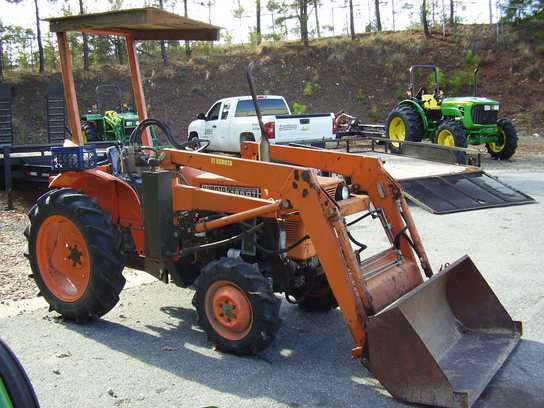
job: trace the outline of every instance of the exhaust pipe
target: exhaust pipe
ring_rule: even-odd
[[[513,321],[469,257],[465,256],[429,279],[391,305],[368,320],[368,361],[370,371],[395,398],[414,403],[445,407],[469,407],[475,402],[518,343],[522,334],[521,322]]]
[[[480,68],[476,68],[474,71],[473,76],[473,96],[476,97],[477,97],[477,77],[479,69]]]
[[[252,98],[254,105],[260,128],[261,132],[261,140],[259,144],[259,161],[270,161],[270,143],[268,139],[267,134],[262,118],[262,116],[252,77],[252,73],[255,64],[254,61],[251,61],[248,66],[247,71],[247,80],[249,85]]]

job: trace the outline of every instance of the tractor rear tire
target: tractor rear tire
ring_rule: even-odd
[[[385,127],[386,137],[391,140],[419,142],[423,139],[424,129],[423,120],[418,112],[413,106],[404,104],[397,107],[391,111],[387,118]],[[389,142],[388,145],[391,152],[399,154],[404,151],[405,145],[401,143]]]
[[[466,148],[467,146],[465,130],[460,123],[452,120],[448,120],[441,123],[438,127],[435,133],[435,143],[441,145]],[[466,164],[467,162],[466,153],[457,151],[454,154],[458,164]]]
[[[88,197],[69,188],[55,189],[41,196],[29,212],[30,223],[25,232],[28,242],[28,255],[36,284],[51,309],[61,314],[64,318],[79,321],[92,321],[109,312],[119,301],[119,295],[125,284],[125,279],[122,274],[125,259],[121,252],[122,234],[114,228],[111,219],[111,214],[106,212]]]
[[[211,262],[204,268],[197,281],[197,286],[194,300],[199,322],[208,335],[208,340],[216,345],[217,349],[237,354],[255,354],[269,345],[274,339],[280,325],[279,311],[281,302],[273,293],[270,282],[250,265],[244,262],[230,258],[223,258]]]
[[[326,312],[339,306],[338,303],[324,274],[323,274],[316,277],[311,290],[307,295],[304,287],[303,287],[292,290],[290,294],[297,300],[297,305],[304,310],[311,312]]]
[[[92,142],[97,141],[99,140],[96,127],[94,123],[90,122],[83,122],[82,125],[83,137],[84,141],[88,142]]]
[[[517,130],[511,121],[505,118],[499,118],[497,121],[498,130],[501,141],[498,143],[487,143],[486,146],[487,150],[493,159],[500,160],[508,160],[513,156],[517,148],[518,140]]]

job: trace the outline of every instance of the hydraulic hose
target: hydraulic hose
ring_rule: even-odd
[[[171,145],[179,149],[185,150],[185,146],[178,142],[173,135],[171,128],[166,123],[153,118],[147,118],[141,122],[134,130],[131,135],[129,140],[131,144],[142,144],[141,136],[143,132],[147,127],[155,125],[155,126],[159,127]]]

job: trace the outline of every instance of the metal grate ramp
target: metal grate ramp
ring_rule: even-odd
[[[406,197],[416,204],[433,213],[442,214],[486,208],[525,204],[535,202],[533,198],[487,174],[482,169],[455,174],[451,174],[400,180],[398,180],[404,189]]]
[[[47,114],[48,136],[48,143],[52,144],[55,143],[63,143],[65,138],[65,106],[64,91],[62,83],[49,83],[47,86]]]
[[[11,145],[13,142],[12,116],[11,103],[11,84],[5,83],[0,83],[0,145]]]

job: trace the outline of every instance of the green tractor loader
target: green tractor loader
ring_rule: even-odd
[[[505,118],[499,117],[499,102],[485,97],[477,97],[477,68],[474,72],[474,95],[467,97],[448,97],[439,88],[439,79],[437,67],[432,65],[412,65],[410,69],[410,87],[408,91],[408,98],[403,101],[388,114],[386,125],[386,137],[392,140],[417,142],[428,140],[441,145],[461,147],[485,144],[488,151],[492,158],[502,160],[507,160],[515,153],[518,140],[517,131],[511,121]],[[415,93],[415,69],[434,69],[434,86],[431,94],[423,86]],[[401,153],[404,147],[402,143],[391,141],[388,146],[393,153]]]
[[[118,140],[128,140],[132,132],[139,124],[139,119],[137,113],[130,107],[126,104],[122,102],[122,93],[119,85],[107,84],[102,84],[95,87],[96,97],[96,102],[88,112],[80,116],[82,124],[82,131],[84,140],[88,142]],[[117,106],[111,110],[106,110],[102,115],[101,110],[100,91],[106,88],[110,88],[114,90],[117,97]],[[151,128],[152,137],[156,145],[156,138],[153,129]]]

